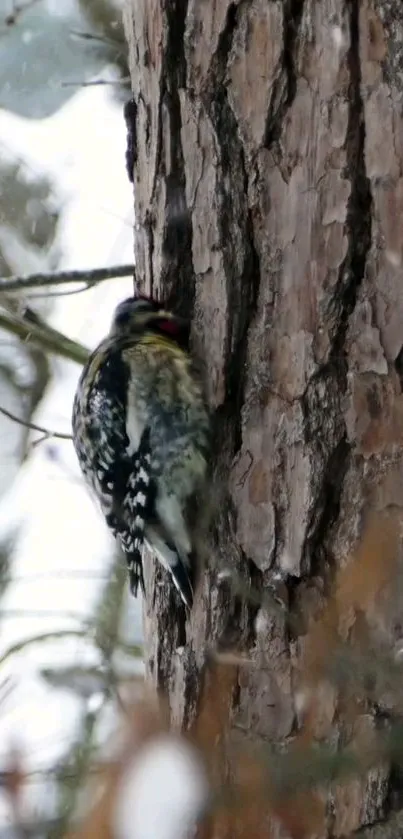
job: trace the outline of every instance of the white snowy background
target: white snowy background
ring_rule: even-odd
[[[2,601],[0,616],[0,683],[11,687],[0,706],[0,767],[7,764],[11,750],[19,750],[25,771],[32,774],[33,799],[25,805],[41,812],[40,787],[46,794],[46,810],[49,806],[49,786],[35,781],[37,771],[52,767],[63,754],[82,715],[82,701],[72,691],[53,689],[37,675],[40,667],[99,666],[99,656],[90,643],[75,639],[39,643],[3,660],[4,655],[18,642],[44,632],[80,628],[91,616],[107,576],[113,556],[113,546],[98,512],[82,482],[71,442],[54,439],[36,446],[0,502],[0,532],[2,537],[13,534],[16,523],[19,531],[12,550],[12,580]],[[133,262],[133,195],[124,164],[126,134],[121,106],[115,102],[108,86],[81,88],[54,116],[38,121],[26,120],[5,111],[0,111],[0,143],[35,173],[50,176],[62,208],[57,245],[61,254],[58,268],[88,268]],[[114,305],[133,291],[132,278],[108,281],[82,294],[56,298],[49,324],[92,349],[108,329]],[[71,403],[81,368],[77,364],[52,357],[53,377],[34,420],[50,429],[71,432]],[[126,641],[133,643],[141,642],[141,602],[127,597]],[[0,821],[10,819],[7,801],[0,798]]]

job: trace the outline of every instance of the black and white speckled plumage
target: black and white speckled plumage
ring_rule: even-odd
[[[73,440],[83,474],[97,496],[108,525],[118,538],[127,557],[132,590],[136,593],[139,582],[143,588],[142,551],[144,541],[148,542],[164,566],[168,568],[185,603],[190,607],[192,599],[193,546],[186,519],[186,504],[205,482],[209,443],[209,419],[201,382],[187,349],[188,325],[143,297],[121,303],[116,311],[110,334],[93,353],[81,375],[73,406]]]

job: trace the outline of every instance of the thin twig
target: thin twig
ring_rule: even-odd
[[[133,276],[135,272],[135,268],[133,264],[127,264],[125,265],[115,266],[84,270],[70,270],[54,272],[38,273],[22,276],[15,276],[7,278],[0,278],[0,292],[5,291],[19,291],[31,288],[38,288],[48,286],[54,286],[72,283],[85,283],[88,287],[112,278],[117,278],[129,276]]]
[[[59,640],[65,638],[81,638],[85,640],[93,641],[96,634],[97,628],[92,621],[85,621],[79,628],[45,631],[21,640],[10,646],[5,652],[0,655],[0,667],[11,657],[21,652],[31,645],[50,640]],[[144,651],[142,646],[128,643],[116,637],[115,642],[115,648],[134,658],[143,659]]]
[[[53,292],[49,291],[29,293],[23,296],[25,300],[42,299],[46,299],[58,297],[65,297],[80,294],[86,292],[93,286],[88,284],[84,284],[79,288],[71,290],[65,291],[57,291]]]
[[[4,408],[0,406],[0,413],[8,418],[14,422],[24,427],[32,430],[37,431],[45,435],[46,439],[55,438],[67,440],[71,440],[72,436],[71,434],[53,431],[51,430],[31,422],[22,419],[18,417]]]
[[[71,29],[69,34],[78,38],[85,40],[98,42],[117,49],[123,54],[125,50],[125,42],[121,40],[115,40],[108,38],[104,36],[94,34],[92,33]]]
[[[131,77],[127,76],[116,80],[111,80],[103,79],[88,81],[77,81],[65,82],[61,83],[61,87],[72,87],[70,86],[79,87],[99,86],[110,85],[121,85],[126,84],[131,81]]]
[[[48,609],[4,608],[0,610],[0,620],[5,619],[9,619],[13,620],[31,618],[39,619],[58,618],[62,617],[72,621],[80,621],[82,626],[87,618],[86,613],[77,611],[58,609]]]
[[[37,643],[50,640],[58,640],[64,638],[79,638],[88,639],[89,636],[87,626],[80,629],[65,629],[43,632],[25,639],[23,639],[10,646],[0,657],[0,666],[4,664],[8,659],[24,650],[27,647]]]

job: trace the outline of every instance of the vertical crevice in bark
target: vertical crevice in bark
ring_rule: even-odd
[[[351,41],[348,59],[348,65],[350,73],[349,108],[349,120],[347,138],[347,175],[351,182],[351,193],[349,198],[346,225],[349,242],[347,255],[340,269],[339,280],[332,300],[337,312],[337,326],[334,336],[330,359],[338,367],[340,375],[340,385],[345,386],[346,363],[344,346],[349,317],[354,310],[360,285],[364,277],[368,253],[371,247],[372,201],[370,183],[366,173],[365,158],[365,119],[361,88],[361,77],[359,31],[359,0],[350,0],[350,37]]]
[[[216,414],[216,451],[225,482],[234,457],[242,445],[242,410],[244,406],[247,374],[247,360],[249,328],[256,311],[261,279],[260,262],[254,239],[253,219],[248,205],[249,183],[248,167],[236,117],[229,102],[226,79],[228,63],[238,22],[239,7],[235,3],[229,5],[226,18],[210,68],[208,83],[202,95],[204,106],[213,126],[217,143],[218,159],[221,171],[219,181],[220,191],[217,197],[220,205],[219,220],[219,232],[223,256],[228,308],[227,335],[225,350],[225,399]],[[214,636],[222,646],[244,645],[252,637],[256,608],[243,598],[230,596],[220,584],[221,607],[217,609],[221,617],[213,628]],[[258,570],[240,552],[233,561],[246,585],[250,584]],[[229,526],[224,520],[237,516],[228,495],[224,502],[225,513],[219,515],[217,524],[218,544]]]
[[[147,244],[146,251],[148,263],[148,272],[150,280],[150,294],[158,299],[158,294],[156,294],[154,274],[153,264],[154,250],[154,240],[153,217],[151,210],[147,209],[144,224],[144,229],[147,240]]]
[[[229,317],[226,353],[226,403],[220,411],[220,419],[225,415],[231,416],[233,429],[232,457],[241,446],[241,412],[244,399],[248,330],[256,309],[260,283],[260,267],[258,253],[254,243],[252,218],[247,204],[248,188],[248,173],[236,118],[229,103],[225,79],[228,60],[237,24],[238,9],[235,3],[229,5],[226,20],[211,67],[208,89],[204,96],[205,106],[213,125],[218,143],[220,165],[222,169],[221,187],[220,238],[222,243],[227,287]],[[240,252],[242,256],[242,266],[237,262]],[[222,426],[228,425],[224,420]]]
[[[308,528],[308,534],[304,544],[303,569],[309,569],[311,575],[323,573],[324,566],[331,557],[326,549],[326,542],[330,529],[337,521],[340,509],[340,502],[344,479],[348,470],[350,454],[350,447],[345,434],[331,453],[326,465],[322,478],[318,501],[315,507],[313,517]]]
[[[361,74],[359,44],[359,0],[352,0],[349,7],[350,41],[348,64],[350,76],[348,101],[349,112],[346,147],[347,160],[346,175],[352,185],[347,209],[346,228],[349,243],[346,256],[340,268],[339,276],[327,315],[331,323],[332,341],[328,362],[316,372],[308,384],[302,400],[304,415],[305,441],[312,449],[316,462],[320,463],[315,490],[315,500],[303,549],[303,573],[319,572],[323,559],[332,557],[328,536],[330,527],[337,521],[344,478],[348,468],[350,453],[341,401],[347,386],[347,364],[345,342],[350,317],[355,307],[359,288],[364,278],[367,258],[371,245],[372,196],[365,166],[365,129],[364,110],[361,91]],[[331,414],[326,420],[324,412]]]
[[[248,558],[247,563],[251,587],[254,593],[252,601],[248,603],[246,618],[245,642],[248,648],[252,649],[255,643],[256,637],[256,619],[263,600],[264,590],[264,575],[252,560]]]
[[[397,374],[399,379],[402,392],[403,392],[403,345],[397,356],[394,363]]]
[[[245,301],[246,309],[241,332],[239,336],[237,349],[232,357],[228,379],[228,393],[231,400],[231,393],[236,394],[234,409],[235,426],[234,433],[234,457],[241,448],[242,444],[242,410],[245,400],[246,375],[247,371],[247,358],[249,327],[256,312],[261,281],[261,272],[259,255],[255,244],[253,222],[251,212],[248,208],[245,230],[248,251],[246,256],[243,273],[241,277],[241,286],[247,286],[247,297]],[[243,151],[241,149],[241,156],[243,171],[245,197],[249,190],[248,180]]]
[[[403,768],[396,764],[392,766],[389,778],[388,794],[385,803],[385,809],[387,813],[401,809],[403,805]]]
[[[168,694],[172,670],[172,658],[178,648],[182,648],[186,643],[186,614],[184,606],[180,601],[178,593],[165,583],[167,572],[156,567],[156,581],[164,580],[163,586],[169,592],[168,597],[163,609],[157,609],[158,617],[158,642],[156,660],[156,667],[154,667],[154,675],[157,687]]]
[[[185,173],[181,137],[181,117],[179,91],[186,87],[186,67],[184,37],[188,0],[176,0],[172,2],[167,1],[165,5],[167,24],[167,39],[162,78],[161,109],[165,108],[169,114],[169,126],[170,170],[165,175],[166,201],[166,214],[162,245],[163,260],[160,281],[168,301],[182,316],[190,317],[193,311],[194,291],[194,276],[192,258],[192,227],[190,211],[186,204],[186,190]]]
[[[305,0],[285,0],[283,14],[283,38],[282,71],[274,81],[270,105],[267,115],[264,141],[264,145],[268,150],[280,138],[284,118],[295,97],[297,85],[297,70],[295,64],[295,53],[300,25],[303,13]]]
[[[228,325],[226,353],[226,399],[231,416],[233,416],[233,402],[237,401],[238,383],[234,383],[232,372],[235,365],[234,355],[239,349],[239,324],[242,317],[241,312],[244,304],[246,309],[244,313],[245,319],[248,306],[248,289],[242,289],[240,270],[236,260],[237,251],[232,232],[239,230],[247,249],[246,230],[246,203],[240,187],[239,169],[243,170],[242,161],[242,149],[238,134],[238,128],[234,114],[229,104],[225,83],[226,68],[237,20],[237,7],[232,3],[228,9],[226,22],[220,37],[216,54],[212,63],[208,90],[205,100],[206,109],[211,119],[217,138],[219,153],[219,160],[222,171],[220,202],[220,238],[222,243],[230,320]],[[241,369],[238,365],[238,374]]]

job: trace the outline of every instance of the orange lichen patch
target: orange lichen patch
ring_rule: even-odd
[[[308,635],[302,668],[305,683],[313,684],[325,676],[330,658],[340,644],[340,632],[346,624],[351,622],[351,615],[356,615],[360,612],[364,613],[372,606],[383,589],[390,580],[398,558],[399,525],[396,514],[384,514],[371,519],[368,525],[363,539],[352,559],[337,573],[333,586],[333,592],[318,620],[314,622]]]
[[[253,754],[249,748],[238,748],[230,756],[228,739],[231,721],[234,692],[238,684],[238,667],[231,663],[220,663],[206,669],[199,714],[191,735],[192,739],[202,752],[210,775],[211,784],[216,796],[210,817],[200,829],[198,835],[204,839],[264,839],[270,839],[270,803],[268,798],[265,767]]]
[[[210,838],[219,836],[228,839],[250,839],[270,839],[271,835],[270,819],[272,815],[269,789],[265,769],[249,749],[237,752],[232,772],[231,783],[225,790],[225,803],[220,805],[213,814]]]
[[[365,613],[368,608],[372,605],[384,587],[390,580],[398,558],[399,530],[399,521],[396,513],[386,513],[372,518],[369,523],[364,537],[352,561],[337,574],[335,596],[338,612],[341,617],[344,612],[352,608],[356,611],[360,610]]]
[[[189,733],[191,739],[204,755],[207,765],[214,781],[220,783],[224,782],[227,768],[226,757],[226,735],[229,731],[234,692],[237,685],[238,667],[234,664],[219,664],[206,666],[204,677],[204,682],[199,706],[200,710],[193,726]]]
[[[325,802],[319,795],[311,791],[295,791],[290,797],[282,799],[273,805],[273,811],[277,818],[281,821],[282,825],[293,839],[307,839],[314,836],[320,836],[324,834],[326,813]]]

